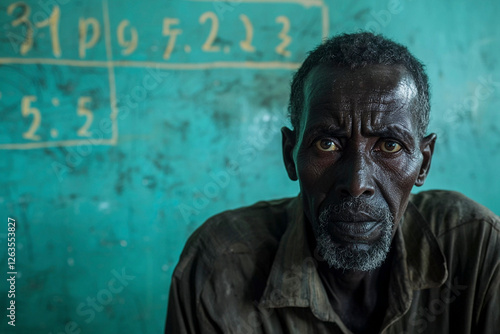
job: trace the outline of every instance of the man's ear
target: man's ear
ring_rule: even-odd
[[[419,174],[415,183],[416,186],[422,186],[426,179],[430,169],[432,157],[433,156],[434,148],[437,137],[436,133],[432,133],[421,140],[420,150],[423,156],[423,159]]]
[[[295,131],[283,126],[281,130],[282,134],[282,150],[284,163],[289,177],[292,181],[296,181],[298,179],[296,171],[295,164],[293,157],[293,150],[295,146],[296,142],[296,136]]]

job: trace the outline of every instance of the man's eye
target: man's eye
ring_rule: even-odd
[[[335,151],[339,150],[338,146],[331,140],[327,139],[321,139],[316,142],[316,147],[322,151]]]
[[[402,148],[402,146],[398,143],[395,141],[387,140],[382,143],[381,148],[382,151],[388,153],[395,153],[401,150]]]

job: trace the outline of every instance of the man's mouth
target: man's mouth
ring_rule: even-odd
[[[332,239],[338,241],[354,243],[367,243],[378,238],[382,225],[379,221],[352,221],[346,222],[336,221],[329,224],[329,228]]]

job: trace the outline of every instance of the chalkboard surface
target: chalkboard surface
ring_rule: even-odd
[[[167,96],[160,85],[167,82],[169,87],[186,85],[182,80],[170,77],[171,73],[221,69],[270,71],[296,68],[305,52],[328,34],[328,19],[326,6],[319,2],[284,1],[279,4],[262,2],[242,2],[232,3],[204,1],[186,1],[147,7],[144,2],[86,1],[85,5],[67,0],[59,0],[53,7],[42,3],[12,2],[0,15],[2,22],[10,22],[11,27],[3,38],[2,61],[2,82],[0,88],[6,121],[1,124],[0,149],[27,149],[89,145],[117,145],[121,131],[125,136],[135,131],[120,126],[119,121],[127,116],[127,111],[120,112],[120,105],[126,110],[161,90]],[[79,14],[77,18],[73,14],[77,7]],[[231,14],[237,7],[239,14]],[[165,114],[172,109],[165,106]],[[202,79],[198,85],[207,84]],[[173,99],[170,95],[165,102]]]
[[[439,137],[433,168],[425,188],[446,188],[460,191],[500,213],[496,165],[500,164],[500,97],[498,1],[471,4],[467,1],[390,1],[254,0],[216,1],[7,0],[0,3],[0,169],[0,258],[1,268],[0,304],[4,310],[15,299],[16,331],[2,312],[1,332],[11,333],[161,333],[164,322],[171,275],[187,237],[208,217],[220,211],[254,203],[258,200],[297,195],[298,185],[288,180],[282,164],[280,127],[288,124],[286,107],[291,76],[311,49],[333,33],[369,30],[382,33],[408,46],[427,66],[433,91],[431,128]],[[15,264],[8,268],[7,233],[15,233]],[[8,272],[15,272],[15,298],[9,296]],[[15,231],[8,231],[9,218],[15,222]]]

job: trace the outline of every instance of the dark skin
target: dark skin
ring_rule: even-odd
[[[407,206],[412,187],[423,185],[429,171],[436,138],[435,134],[420,138],[415,114],[417,89],[414,80],[404,67],[393,65],[373,65],[354,70],[326,65],[317,65],[307,76],[304,87],[304,103],[300,126],[297,132],[282,127],[284,163],[290,179],[299,180],[305,215],[311,232],[319,225],[318,218],[320,213],[326,206],[338,204],[345,198],[354,197],[362,199],[372,205],[384,204],[390,211],[394,219],[393,237]],[[318,267],[324,279],[334,292],[334,296],[330,296],[332,306],[348,328],[356,333],[368,333],[381,329],[384,314],[387,307],[387,293],[392,254],[390,252],[385,262],[375,270],[369,271],[346,270],[331,268],[323,261]],[[331,221],[329,228],[334,244],[355,249],[368,249],[380,236],[380,226],[376,225],[370,233],[361,235],[354,229],[335,234],[335,221]],[[370,219],[362,213],[355,213],[352,218],[352,225]]]

